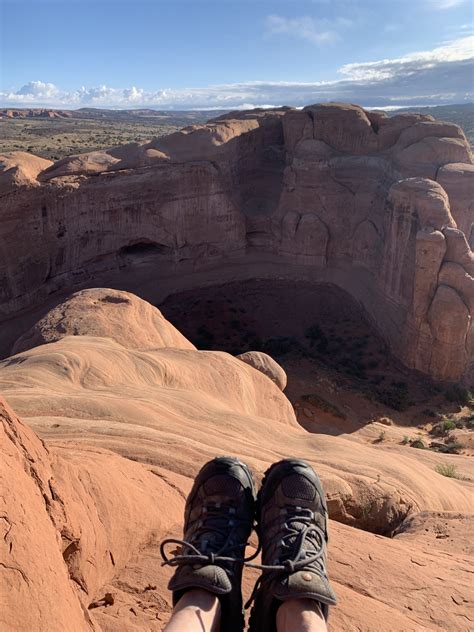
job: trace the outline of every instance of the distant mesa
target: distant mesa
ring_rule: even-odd
[[[0,314],[4,320],[51,303],[56,295],[85,287],[107,285],[130,290],[156,302],[171,293],[205,284],[260,277],[310,280],[315,283],[332,283],[348,293],[362,306],[391,350],[403,363],[438,380],[457,381],[470,375],[474,351],[474,279],[472,183],[474,165],[471,149],[459,126],[434,120],[431,116],[405,112],[391,117],[350,104],[322,104],[298,110],[287,108],[231,113],[154,140],[69,157],[53,163],[19,152],[2,155],[0,179],[2,247],[1,256]],[[4,350],[15,341],[2,336]]]
[[[35,118],[52,119],[71,118],[73,115],[72,111],[40,108],[32,109],[9,109],[0,109],[0,119],[11,119],[18,118],[22,119]]]

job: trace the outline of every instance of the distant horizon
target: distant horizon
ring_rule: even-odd
[[[332,101],[317,101],[301,106],[293,106],[288,104],[274,105],[257,105],[250,107],[241,107],[230,108],[214,107],[174,108],[170,107],[166,108],[150,106],[113,107],[99,106],[64,107],[20,106],[0,106],[0,110],[25,110],[68,111],[94,110],[101,111],[116,111],[116,112],[149,110],[156,112],[171,112],[175,113],[184,112],[219,112],[242,111],[258,109],[276,109],[287,108],[300,109],[314,105],[323,105],[337,102]],[[367,106],[359,103],[355,103],[346,101],[348,102],[339,102],[358,106],[367,110],[375,110],[394,111],[402,109],[417,109],[448,107],[459,107],[474,106],[474,101],[470,101],[462,103],[441,103],[425,105],[419,104],[409,105]]]

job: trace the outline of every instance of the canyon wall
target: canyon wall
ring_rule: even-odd
[[[54,163],[18,151],[0,156],[0,318],[13,328],[12,319],[75,289],[103,285],[132,290],[150,300],[159,300],[181,289],[242,278],[301,278],[339,285],[360,303],[392,350],[405,364],[439,380],[458,381],[469,373],[474,354],[474,257],[470,245],[473,239],[473,157],[462,131],[456,125],[434,121],[431,117],[405,113],[391,117],[346,104],[331,104],[292,109],[231,113],[202,126],[195,126],[156,140],[70,157]]]

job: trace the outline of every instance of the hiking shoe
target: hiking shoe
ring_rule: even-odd
[[[173,592],[174,606],[183,594],[191,589],[198,588],[206,590],[218,596],[221,604],[221,629],[231,632],[242,632],[244,624],[241,590],[242,570],[247,542],[254,523],[256,494],[254,482],[248,467],[237,459],[228,457],[218,457],[207,463],[199,472],[187,500],[185,508],[183,540],[168,539],[161,543],[161,552],[165,565],[178,566],[167,587]],[[169,544],[177,544],[181,549],[169,559],[164,548]]]
[[[254,632],[276,632],[276,611],[283,601],[296,598],[308,598],[318,602],[323,616],[327,620],[329,606],[336,604],[336,597],[329,583],[326,568],[326,549],[328,538],[328,517],[325,496],[320,479],[311,467],[303,461],[293,459],[282,461],[271,466],[264,476],[257,503],[257,528],[262,549],[262,565],[249,565],[261,568],[262,572],[248,605],[253,601],[249,631]]]

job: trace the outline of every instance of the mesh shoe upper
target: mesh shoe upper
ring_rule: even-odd
[[[169,584],[169,589],[173,591],[173,599],[175,604],[185,591],[194,588],[202,588],[220,596],[223,629],[231,631],[243,629],[241,586],[241,577],[247,541],[253,525],[255,508],[255,489],[252,477],[246,465],[231,457],[219,457],[206,464],[198,474],[186,503],[183,540],[167,539],[162,544],[162,554],[166,564],[178,567]],[[168,558],[166,548],[171,543],[180,547],[173,557]]]
[[[294,598],[309,598],[318,601],[326,618],[328,614],[328,606],[336,603],[336,597],[329,583],[326,568],[326,550],[328,537],[327,524],[327,507],[321,483],[313,469],[303,461],[285,460],[272,466],[266,473],[259,496],[257,515],[258,527],[262,549],[262,574],[254,592],[255,603],[252,612],[251,631],[275,631],[276,611],[281,601]]]

